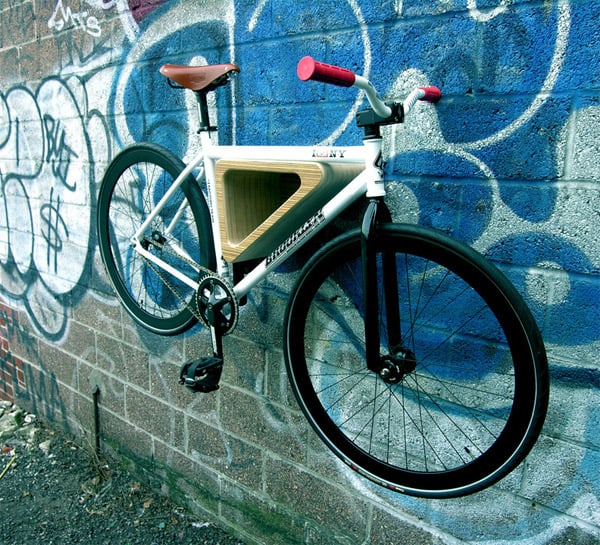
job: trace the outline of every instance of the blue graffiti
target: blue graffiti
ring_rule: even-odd
[[[585,37],[591,5],[574,11],[571,23],[567,2],[518,5],[495,10],[481,8],[469,18],[448,8],[443,17],[422,17],[445,11],[437,2],[404,2],[401,18],[391,4],[328,1],[319,4],[316,12],[309,13],[274,1],[258,5],[236,2],[234,23],[216,19],[189,21],[148,45],[123,85],[122,103],[114,106],[127,112],[128,139],[157,141],[179,153],[188,148],[194,132],[186,112],[183,93],[170,89],[157,70],[163,62],[188,63],[201,55],[206,63],[231,61],[230,37],[233,29],[235,61],[243,70],[235,84],[236,134],[231,134],[231,94],[218,92],[220,140],[260,144],[308,144],[328,139],[353,107],[353,93],[333,87],[301,84],[295,76],[296,60],[307,53],[360,72],[368,67],[371,79],[387,93],[391,81],[409,69],[423,73],[427,81],[441,85],[448,99],[436,109],[443,143],[434,150],[400,152],[388,160],[389,179],[405,184],[415,194],[419,207],[419,222],[445,231],[473,245],[489,227],[494,207],[492,183],[497,185],[500,200],[524,222],[539,226],[538,243],[530,249],[527,234],[512,236],[486,251],[492,259],[503,261],[507,252],[513,252],[512,261],[532,266],[549,261],[560,263],[575,259],[581,263],[586,256],[570,242],[555,235],[541,235],[557,207],[558,189],[544,181],[561,177],[558,141],[571,113],[569,98],[560,94],[543,99],[543,107],[535,105],[539,93],[562,89],[569,79],[569,73],[582,71],[562,49]],[[550,317],[545,333],[553,342],[585,344],[597,340],[600,335],[591,318],[583,318],[584,325],[564,334],[555,331]],[[567,299],[552,308],[550,315],[580,307],[584,297],[599,293],[593,282],[576,282]],[[140,33],[179,8],[165,4],[140,23]],[[361,134],[351,121],[336,136],[338,143],[358,143]],[[327,39],[293,39],[297,34],[322,32],[327,27]],[[590,62],[599,47],[577,48]],[[512,180],[540,181],[538,192]],[[133,43],[124,54],[124,60],[140,45]],[[545,255],[533,257],[534,248],[547,249]],[[524,273],[514,279],[524,291]],[[584,267],[567,270],[590,271],[589,260]],[[370,20],[382,23],[367,30]],[[448,153],[445,148],[465,151]],[[254,45],[268,36],[271,40]]]
[[[386,166],[387,179],[409,196],[406,212],[407,220],[434,227],[477,247],[504,270],[528,302],[551,350],[551,378],[559,390],[597,391],[600,387],[598,370],[589,355],[600,337],[597,313],[600,289],[598,256],[593,253],[598,235],[598,203],[589,188],[600,181],[596,143],[582,159],[565,150],[567,138],[579,138],[579,114],[590,111],[589,119],[598,120],[600,74],[597,2],[520,2],[463,0],[446,2],[408,0],[393,2],[327,0],[310,6],[270,0],[258,2],[224,2],[232,11],[183,16],[182,2],[166,3],[139,21],[139,35],[152,34],[153,40],[132,40],[123,48],[123,68],[114,80],[114,136],[118,144],[147,140],[161,143],[181,155],[194,146],[194,113],[186,93],[172,90],[158,72],[161,63],[234,62],[243,70],[230,87],[216,93],[220,141],[241,144],[312,144],[325,141],[346,145],[359,143],[361,134],[352,121],[361,101],[353,92],[329,86],[302,84],[295,76],[296,61],[306,54],[366,74],[390,99],[412,82],[440,85],[445,97],[428,119],[428,134],[409,122],[386,136],[394,145]],[[583,451],[567,487],[552,493],[548,505],[566,513],[584,489],[598,497],[597,410],[581,415],[582,436],[577,439],[595,447]],[[390,500],[447,528],[456,528],[465,539],[478,539],[477,529],[464,528],[464,515],[390,495]],[[597,215],[583,217],[584,232],[564,219],[571,182],[582,182],[590,195],[584,209]],[[536,539],[548,513],[536,513],[519,521],[513,532],[525,539]],[[506,524],[486,524],[487,538],[505,539]],[[581,362],[572,353],[587,355]],[[551,421],[552,432],[560,425]],[[589,134],[597,137],[598,126]]]

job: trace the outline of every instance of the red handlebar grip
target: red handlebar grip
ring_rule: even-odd
[[[419,100],[430,102],[437,102],[441,97],[441,91],[438,87],[432,86],[427,87],[420,87],[425,92],[425,96]]]
[[[298,76],[302,81],[313,80],[331,84],[343,87],[351,87],[355,81],[355,74],[351,71],[346,69],[316,61],[311,56],[306,56],[299,61],[297,68],[297,72]]]

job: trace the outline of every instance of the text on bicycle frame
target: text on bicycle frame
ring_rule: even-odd
[[[327,148],[314,148],[312,154],[312,158],[344,158],[347,150],[342,148]]]
[[[310,218],[288,238],[273,251],[270,255],[265,258],[267,267],[287,254],[289,249],[295,247],[300,242],[308,238],[310,233],[325,221],[325,217],[321,209],[315,215]]]

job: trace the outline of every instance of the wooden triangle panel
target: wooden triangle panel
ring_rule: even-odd
[[[231,262],[263,257],[272,251],[300,226],[338,191],[363,169],[362,165],[334,165],[316,162],[257,161],[241,160],[219,160],[216,164],[216,185],[223,256],[225,260]]]

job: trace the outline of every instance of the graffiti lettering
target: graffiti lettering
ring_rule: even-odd
[[[56,203],[54,200],[54,187],[51,189],[49,202],[41,206],[40,214],[42,222],[42,235],[47,244],[47,265],[50,269],[51,263],[54,272],[58,272],[58,255],[62,249],[63,245],[61,233],[65,233],[65,238],[68,238],[69,233],[65,222],[60,213],[60,209],[61,201],[59,195],[56,199]]]
[[[216,63],[233,59],[245,70],[245,82],[217,94],[226,140],[250,144],[307,145],[318,160],[336,161],[356,142],[353,121],[365,98],[322,86],[299,87],[293,76],[294,53],[320,55],[375,80],[385,97],[403,97],[414,86],[438,84],[450,98],[437,107],[418,107],[406,124],[385,131],[388,204],[395,221],[411,221],[453,233],[499,263],[529,302],[552,352],[552,405],[546,433],[529,462],[488,498],[503,497],[497,509],[483,510],[479,498],[454,503],[418,502],[380,490],[341,465],[327,464],[326,480],[339,478],[349,498],[358,490],[361,505],[374,501],[378,506],[367,526],[380,533],[378,541],[394,541],[391,528],[397,516],[403,529],[407,516],[437,527],[439,541],[507,544],[519,540],[538,545],[573,538],[567,527],[574,524],[600,535],[597,439],[599,377],[594,358],[600,337],[596,316],[600,248],[598,224],[600,168],[597,163],[600,116],[598,41],[593,39],[600,0],[517,2],[513,0],[391,0],[326,0],[321,3],[219,0],[198,3],[157,0],[56,0],[3,3],[0,48],[17,70],[4,71],[0,96],[0,297],[24,313],[9,320],[17,328],[29,321],[48,342],[35,344],[13,332],[0,303],[0,333],[13,348],[63,343],[67,346],[83,329],[72,313],[104,326],[77,361],[79,375],[53,375],[37,354],[24,354],[34,365],[18,372],[18,360],[0,359],[0,369],[12,382],[3,393],[20,388],[37,410],[66,415],[69,408],[62,388],[79,398],[87,360],[98,362],[102,390],[123,405],[125,383],[136,379],[147,390],[146,369],[150,368],[152,395],[169,407],[160,450],[213,466],[217,473],[251,458],[236,458],[245,445],[244,431],[230,420],[243,413],[226,410],[232,387],[222,390],[217,418],[211,422],[225,448],[203,450],[192,437],[181,439],[181,418],[197,438],[202,423],[195,413],[214,409],[206,400],[190,402],[182,418],[171,386],[171,361],[180,361],[179,345],[158,355],[165,345],[126,326],[114,308],[89,319],[82,297],[91,297],[116,305],[97,266],[93,221],[97,187],[114,149],[142,140],[162,143],[183,157],[193,153],[192,114],[182,106],[182,94],[168,93],[156,69],[166,51],[173,62]],[[268,359],[268,382],[259,356],[229,375],[229,386],[248,390],[260,408],[252,414],[273,436],[288,433],[291,439],[268,443],[284,464],[289,445],[304,443],[306,429],[285,406],[289,391],[284,373],[274,373],[280,354],[267,333],[258,341],[243,330],[231,342],[258,346]],[[280,307],[289,294],[289,276],[274,275],[267,289],[255,290],[248,299],[261,321],[272,322],[279,314],[269,312],[273,300]],[[276,265],[323,223],[319,215],[311,218],[265,258]],[[156,351],[141,367],[130,354],[130,345],[111,340],[132,340],[136,335]],[[323,540],[320,523],[306,522],[303,535],[306,544]],[[247,44],[268,45],[269,71],[257,61],[258,49]],[[53,36],[37,43],[39,18]],[[358,540],[336,535],[335,542],[365,542],[364,531]],[[131,387],[131,411],[141,391]],[[335,343],[324,343],[323,352],[336,350]],[[275,392],[278,403],[265,402]],[[145,421],[133,422],[147,432]],[[553,483],[544,478],[552,469]]]
[[[90,99],[83,80],[71,77],[65,80],[52,76],[41,83],[35,93],[22,86],[13,87],[0,97],[0,113],[5,131],[0,134],[0,169],[2,173],[0,196],[0,273],[2,277],[1,293],[21,300],[33,324],[49,338],[58,338],[65,331],[67,315],[60,296],[70,293],[81,279],[86,267],[86,254],[80,250],[88,245],[91,223],[89,207],[91,187],[95,174],[87,135],[90,123],[96,135],[107,129],[97,108],[89,111]],[[97,157],[102,158],[106,152],[106,146],[100,147]]]
[[[69,26],[73,26],[95,37],[101,36],[102,32],[97,18],[90,15],[87,11],[75,12],[69,7],[64,8],[63,0],[58,0],[56,4],[54,12],[48,22],[48,27],[55,30],[56,32],[60,32]]]
[[[78,158],[77,154],[65,141],[65,131],[60,122],[47,113],[44,117],[44,125],[46,130],[48,150],[46,156],[46,162],[51,165],[53,174],[67,187],[72,191],[76,191],[76,181],[72,186],[67,183],[68,172],[71,158]]]

